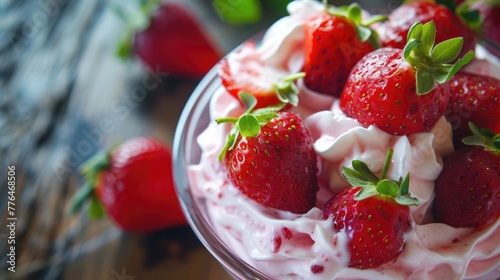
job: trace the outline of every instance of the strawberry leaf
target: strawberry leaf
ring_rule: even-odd
[[[453,38],[442,42],[436,45],[432,50],[431,54],[431,58],[434,62],[439,63],[446,63],[455,59],[460,53],[461,49],[463,45],[463,38],[457,37],[458,38]]]
[[[404,196],[409,194],[409,188],[410,174],[408,173],[404,180],[401,182],[400,189],[401,195]]]
[[[353,186],[369,187],[374,186],[374,183],[370,182],[365,175],[358,172],[356,170],[345,167],[342,167],[342,173],[346,180]]]
[[[296,86],[291,82],[280,82],[275,85],[275,88],[277,92],[278,99],[283,103],[288,103],[294,106],[297,106],[299,101],[298,96],[298,90]]]
[[[446,82],[458,72],[461,68],[463,66],[470,62],[474,57],[474,53],[473,51],[469,51],[469,52],[465,54],[463,58],[458,60],[455,64],[451,65],[444,65],[440,68],[440,72],[434,73],[435,80],[439,83],[444,83]]]
[[[262,126],[268,123],[269,121],[278,116],[277,112],[283,108],[286,104],[282,103],[272,107],[261,108],[254,110],[255,106],[257,103],[256,98],[251,94],[244,92],[240,92],[239,96],[243,103],[248,110],[238,118],[232,117],[224,117],[215,119],[217,124],[228,123],[232,123],[233,126],[227,136],[225,144],[218,156],[218,160],[222,161],[227,151],[233,149],[240,135],[244,137],[254,137],[258,135]]]
[[[246,112],[249,112],[253,110],[257,103],[257,99],[251,94],[246,92],[240,92],[238,96],[247,110]]]
[[[399,187],[397,183],[392,180],[384,179],[380,181],[377,184],[376,188],[377,192],[383,195],[395,198],[399,193]]]
[[[420,22],[416,22],[418,23],[413,24],[410,28],[407,35],[407,41],[410,41],[411,39],[415,39],[419,41],[421,41],[423,29],[423,24],[420,23]],[[431,20],[432,24],[435,24],[432,22]]]
[[[469,121],[469,127],[473,135],[465,137],[462,141],[465,145],[479,146],[483,147],[488,150],[497,154],[500,154],[500,134],[496,134],[492,131],[486,128],[479,128],[473,123]]]
[[[362,200],[379,194],[376,189],[377,188],[361,188],[359,192],[354,196],[355,200]]]
[[[368,40],[372,34],[372,30],[370,28],[360,25],[356,25],[356,31],[358,38],[361,41],[359,42],[364,42]]]
[[[90,206],[88,210],[88,214],[91,218],[95,219],[99,219],[103,217],[105,213],[104,209],[102,205],[98,200],[98,199],[94,197],[91,202]]]
[[[419,203],[418,199],[414,198],[410,196],[398,196],[393,199],[397,202],[397,203],[401,205],[412,206],[417,206]]]
[[[470,28],[476,32],[478,32],[481,26],[481,24],[482,20],[481,15],[478,9],[471,9],[471,1],[463,1],[461,4],[456,7],[456,13],[461,20]]]
[[[117,45],[114,53],[121,59],[131,59],[133,52],[133,37],[135,33],[146,29],[150,24],[150,20],[153,13],[162,2],[159,0],[147,0],[145,1],[141,1],[139,9],[134,9],[130,12],[126,12],[123,7],[113,3],[107,3],[109,7],[120,19],[124,21],[126,25],[124,34]]]
[[[479,11],[477,10],[471,10],[465,11],[459,10],[458,13],[461,18],[465,21],[470,28],[474,30],[475,29],[481,26],[481,16]]]
[[[86,201],[93,196],[95,188],[95,187],[88,182],[87,182],[81,186],[77,191],[73,197],[72,199],[69,213],[72,215],[76,214],[81,208]]]
[[[500,139],[496,139],[495,141],[494,139],[492,143],[494,148],[498,150],[500,150]]]
[[[299,90],[294,83],[294,81],[305,76],[305,72],[301,72],[292,74],[285,77],[279,81],[274,85],[278,98],[282,103],[286,104],[290,104],[294,106],[298,105],[299,100],[298,96]]]
[[[369,41],[375,49],[379,48],[379,44],[375,37],[379,36],[368,26],[374,23],[386,20],[388,16],[382,15],[374,15],[367,19],[363,20],[361,7],[357,3],[353,3],[348,6],[343,5],[338,7],[334,6],[329,6],[324,2],[327,12],[335,16],[345,18],[351,21],[355,27],[358,39],[360,42],[364,42]]]
[[[364,162],[357,160],[353,160],[352,163],[353,169],[358,172],[358,174],[364,178],[365,180],[374,184],[376,184],[378,180],[378,178],[372,173]]]
[[[455,12],[456,8],[456,4],[454,0],[436,0],[437,3],[445,6],[453,12]]]
[[[361,23],[362,17],[362,12],[361,7],[357,4],[355,3],[351,3],[347,8],[348,18],[350,18],[354,23],[359,24]]]
[[[260,131],[260,126],[259,122],[255,116],[248,114],[244,114],[246,115],[241,116],[236,124],[239,129],[240,133],[243,137],[255,137]]]
[[[422,52],[427,54],[431,52],[431,49],[435,42],[436,31],[435,26],[431,24],[432,25],[423,25],[423,27],[421,37],[421,42]]]
[[[421,41],[413,38],[408,41],[403,50],[403,54],[404,58],[408,60],[410,56],[412,51],[419,45],[421,44]]]
[[[431,73],[417,69],[416,74],[416,80],[417,94],[422,95],[427,93],[431,91],[434,87],[434,78]]]
[[[279,110],[274,111],[264,112],[260,114],[254,114],[256,119],[257,119],[258,123],[262,126],[269,122],[271,120],[279,116],[278,115],[278,114],[275,112]]]
[[[236,142],[237,137],[239,136],[239,131],[235,128],[237,127],[233,127],[227,137],[225,145],[221,151],[218,156],[218,160],[221,161],[222,161],[223,158],[227,151],[233,148]]]
[[[418,22],[413,25],[408,32],[407,43],[403,51],[404,58],[416,69],[416,80],[417,94],[422,95],[431,91],[435,85],[434,81],[440,84],[444,83],[450,79],[463,66],[470,62],[474,56],[474,52],[470,51],[452,65],[448,64],[457,58],[462,48],[463,42],[463,38],[453,38],[442,42],[434,46],[436,30],[434,22],[432,20],[424,24]]]
[[[409,187],[410,173],[407,174],[403,181],[402,177],[397,181],[384,178],[387,174],[392,159],[393,149],[388,149],[381,177],[379,180],[368,168],[366,164],[358,160],[353,160],[352,163],[353,169],[342,166],[342,173],[345,179],[353,186],[357,186],[361,187],[360,191],[355,195],[355,199],[359,200],[378,195],[394,199],[397,202],[403,205],[418,205],[418,200],[410,196]]]

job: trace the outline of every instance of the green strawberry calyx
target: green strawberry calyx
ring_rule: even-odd
[[[115,50],[117,56],[122,59],[128,59],[132,57],[133,51],[133,40],[134,34],[147,29],[150,24],[151,17],[158,7],[163,2],[160,0],[141,0],[140,5],[138,9],[134,9],[130,12],[126,12],[125,9],[117,4],[109,3],[110,7],[117,16],[125,22],[125,30]]]
[[[462,141],[465,145],[479,146],[483,147],[492,152],[496,154],[500,154],[500,134],[496,134],[492,131],[490,129],[477,127],[473,122],[469,122],[469,127],[473,135],[465,137]]]
[[[97,219],[102,218],[105,214],[104,209],[96,194],[96,189],[99,182],[100,176],[101,173],[110,168],[111,164],[111,152],[119,145],[116,145],[109,150],[101,150],[86,161],[83,164],[80,170],[84,178],[84,183],[76,192],[71,201],[69,213],[71,215],[75,215],[83,206],[85,202],[90,201],[90,205],[88,209],[88,215],[92,218]]]
[[[463,37],[458,37],[447,40],[435,45],[436,28],[433,20],[423,24],[419,22],[412,25],[408,33],[407,43],[403,51],[405,60],[416,69],[416,84],[417,94],[423,95],[431,91],[434,87],[436,82],[440,84],[447,82],[451,78],[459,71],[461,67],[469,63],[474,57],[474,51],[467,52],[462,58],[457,60],[454,64],[449,64],[456,59],[460,53],[463,45]]]
[[[233,149],[239,136],[248,137],[256,137],[259,133],[261,128],[274,118],[278,117],[278,112],[288,103],[280,103],[279,105],[270,107],[255,109],[254,108],[257,103],[256,98],[252,95],[242,91],[239,95],[240,99],[244,104],[247,109],[246,112],[239,117],[223,117],[215,120],[218,124],[227,123],[232,123],[233,125],[227,137],[226,143],[218,156],[218,160],[221,161],[228,150]]]
[[[475,30],[480,27],[481,21],[481,17],[479,11],[470,7],[473,2],[477,2],[477,0],[468,0],[464,1],[458,5],[454,0],[436,0],[436,3],[447,7],[451,11],[456,14],[463,23],[467,26],[473,30]]]
[[[301,78],[305,77],[305,72],[298,72],[300,73],[295,73],[287,76],[281,79],[273,85],[276,91],[277,96],[280,101],[285,104],[290,104],[297,107],[299,101],[298,96],[299,90],[297,86],[295,85],[294,81]]]
[[[390,165],[393,153],[393,149],[389,148],[387,154],[381,176],[379,178],[371,172],[365,163],[359,160],[352,160],[352,168],[342,167],[342,173],[345,178],[352,186],[361,187],[361,189],[355,196],[356,201],[379,195],[383,197],[390,198],[402,205],[412,206],[419,205],[419,200],[411,196],[409,189],[410,173],[407,174],[404,179],[401,176],[397,181],[386,178]]]
[[[345,18],[351,21],[355,27],[357,36],[359,41],[363,43],[364,42],[369,41],[372,47],[376,49],[380,47],[380,44],[378,40],[378,34],[374,30],[369,27],[373,23],[387,20],[388,17],[385,15],[374,15],[364,20],[362,14],[362,9],[359,4],[355,3],[348,5],[338,6],[334,6],[328,5],[327,0],[323,0],[323,5],[325,6],[325,10],[331,15]]]

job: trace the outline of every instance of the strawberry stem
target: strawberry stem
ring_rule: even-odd
[[[289,75],[282,79],[283,82],[291,82],[298,79],[303,78],[305,77],[306,73],[304,72],[298,72],[300,73],[296,73]]]
[[[233,123],[233,124],[237,122],[238,120],[238,118],[232,117],[223,117],[219,118],[215,119],[215,120],[217,124],[226,123]]]
[[[352,22],[356,30],[357,36],[359,41],[364,42],[368,41],[374,49],[378,49],[380,45],[377,39],[378,35],[375,31],[368,27],[373,23],[383,21],[387,19],[388,17],[384,15],[374,15],[367,19],[363,20],[362,15],[362,9],[357,3],[353,3],[349,5],[337,6],[325,6],[326,11],[330,14],[337,17],[342,17],[347,19]]]
[[[397,180],[386,179],[387,174],[391,163],[393,152],[393,148],[388,148],[384,165],[380,179],[375,176],[362,161],[357,160],[353,160],[352,163],[353,168],[342,167],[342,173],[345,179],[353,186],[358,186],[362,188],[355,196],[355,200],[361,200],[370,197],[379,195],[385,197],[393,199],[399,204],[404,205],[418,205],[418,200],[409,194],[409,186],[410,174],[408,173],[404,179],[401,177]]]
[[[380,179],[381,180],[387,179],[386,178],[387,174],[390,166],[393,154],[393,149],[391,148],[389,148],[387,152],[385,161],[384,165]]]
[[[97,186],[101,172],[110,168],[111,153],[116,146],[108,150],[104,150],[100,151],[84,162],[80,170],[80,171],[84,178],[85,182],[77,191],[72,198],[69,213],[71,215],[75,215],[83,206],[85,202],[90,200],[90,205],[88,215],[93,218],[100,218],[105,214],[101,204],[97,198],[95,190]]]

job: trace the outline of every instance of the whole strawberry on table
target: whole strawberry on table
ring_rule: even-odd
[[[71,207],[71,213],[75,214],[84,205],[86,201],[90,201],[88,212],[91,217],[100,218],[106,215],[122,230],[133,233],[145,233],[177,226],[188,225],[181,208],[175,192],[172,174],[172,158],[170,150],[167,146],[158,140],[145,137],[138,137],[126,141],[109,151],[103,151],[97,154],[83,165],[82,172],[86,181],[74,196]]]
[[[204,76],[219,60],[222,56],[221,51],[208,35],[202,24],[190,8],[181,2],[163,2],[156,0],[145,0],[140,2],[140,6],[133,14],[129,14],[119,7],[113,6],[118,14],[123,17],[128,27],[117,49],[118,57],[129,58],[135,55],[149,70],[162,74],[200,78]]]
[[[470,11],[477,11],[480,21],[480,23],[473,29],[479,41],[483,43],[488,50],[493,54],[500,57],[500,0],[467,0],[465,1],[456,1],[459,9]]]

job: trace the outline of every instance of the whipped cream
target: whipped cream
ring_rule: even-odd
[[[457,228],[434,222],[430,210],[434,196],[434,182],[442,170],[443,157],[453,152],[451,125],[443,117],[430,132],[403,136],[390,135],[373,126],[365,128],[342,112],[337,99],[310,91],[299,80],[300,102],[299,107],[291,109],[303,118],[315,141],[314,146],[319,158],[319,172],[320,190],[317,195],[317,206],[304,214],[295,214],[262,206],[239,192],[228,179],[223,166],[217,159],[230,129],[229,125],[217,125],[214,119],[226,116],[236,116],[245,111],[241,104],[221,87],[214,94],[210,103],[210,124],[199,136],[197,140],[202,152],[199,164],[189,166],[188,175],[191,190],[194,195],[205,199],[209,217],[215,230],[219,236],[236,255],[273,279],[497,279],[500,275],[500,220],[484,229]],[[376,175],[382,170],[388,147],[395,149],[388,178],[404,177],[410,171],[410,191],[421,203],[411,209],[413,228],[406,234],[407,246],[396,262],[384,265],[376,269],[360,270],[347,267],[349,256],[347,236],[343,231],[335,233],[330,220],[322,220],[322,205],[335,193],[349,186],[341,174],[341,166],[350,166],[353,159],[363,160]],[[284,75],[300,71],[303,63],[304,21],[322,10],[322,5],[314,1],[293,1],[288,7],[290,15],[281,19],[269,28],[257,50],[259,59]],[[478,58],[464,70],[500,78],[500,62],[479,45]]]

